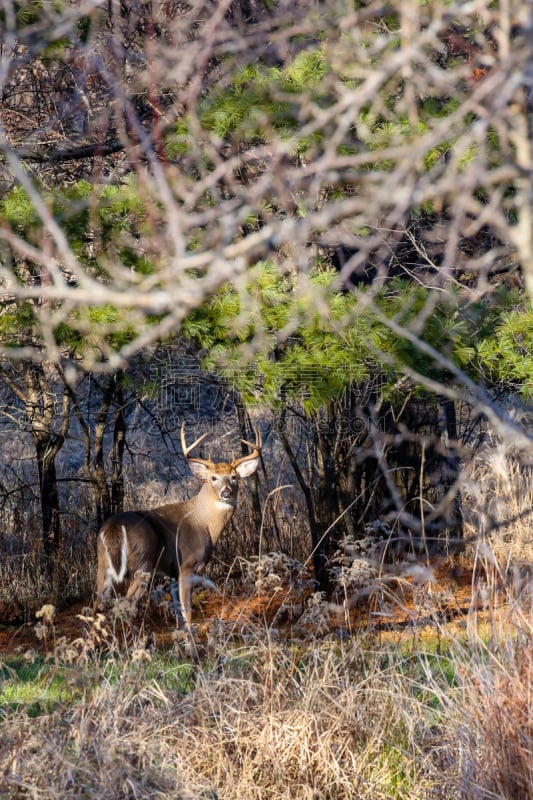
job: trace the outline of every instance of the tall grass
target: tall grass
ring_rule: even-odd
[[[502,463],[486,458],[474,463],[463,491],[469,511],[466,534],[482,534],[470,553],[476,587],[469,615],[451,628],[436,613],[427,625],[389,634],[369,629],[349,632],[332,624],[293,626],[286,631],[255,619],[245,624],[214,619],[205,637],[176,636],[173,648],[165,649],[131,630],[117,639],[111,621],[85,619],[86,632],[72,641],[62,637],[48,609],[35,630],[46,645],[47,657],[39,660],[33,652],[18,660],[7,656],[0,689],[0,797],[65,800],[75,798],[138,798],[260,800],[533,800],[533,625],[531,576],[528,570],[533,492],[531,478],[507,453]],[[432,589],[416,589],[427,622]],[[253,562],[253,581],[271,579]],[[289,575],[293,564],[283,561]]]
[[[462,664],[461,695],[447,699],[447,712],[451,717],[449,731],[450,746],[457,752],[460,768],[460,796],[467,798],[499,798],[503,800],[529,800],[533,795],[533,630],[531,617],[517,611],[507,621],[508,629],[502,639],[494,630],[492,639],[486,646],[478,641],[476,648]]]
[[[450,716],[449,741],[457,755],[460,771],[458,796],[471,799],[529,800],[533,795],[533,478],[530,466],[523,466],[510,448],[500,445],[486,450],[471,464],[470,478],[465,488],[464,501],[470,513],[466,534],[476,539],[471,554],[474,566],[473,607],[469,620],[470,648],[462,651],[458,659],[462,692],[445,698],[446,713]],[[480,621],[483,617],[488,620],[484,635],[480,635]]]
[[[533,629],[529,610],[515,605],[504,620],[494,618],[483,634],[452,635],[442,627],[437,636],[409,635],[396,640],[367,634],[349,638],[336,633],[297,640],[278,639],[268,627],[259,625],[238,634],[233,624],[214,624],[208,639],[160,653],[142,639],[130,640],[130,648],[117,647],[111,631],[99,620],[87,620],[87,633],[71,643],[53,635],[53,621],[46,617],[39,625],[48,627],[49,655],[32,678],[41,696],[24,694],[21,662],[12,662],[4,677],[0,745],[0,797],[77,798],[251,798],[411,799],[492,798],[519,800],[533,797],[533,717]]]
[[[306,649],[272,641],[266,633],[245,644],[219,638],[216,655],[192,666],[193,687],[186,691],[171,680],[172,662],[138,647],[126,658],[117,654],[105,660],[85,656],[68,665],[56,663],[71,696],[33,719],[19,709],[5,709],[0,744],[1,784],[7,796],[72,797],[205,797],[236,798],[426,798],[436,779],[430,758],[435,712],[420,695],[420,686],[409,678],[409,668],[400,654],[367,647],[363,642],[329,639]]]

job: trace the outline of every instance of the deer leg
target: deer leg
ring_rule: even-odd
[[[93,615],[96,615],[97,612],[104,609],[111,590],[113,581],[106,566],[103,563],[99,562],[97,576],[97,584],[96,597],[93,608]]]
[[[93,608],[93,615],[106,608],[113,586],[116,582],[116,573],[110,567],[106,560],[99,558],[97,575],[96,598]]]
[[[185,618],[184,611],[180,598],[180,590],[178,581],[172,579],[170,583],[170,592],[178,626],[182,625]],[[218,588],[208,577],[193,574],[187,577],[187,581],[190,587],[190,596],[192,596],[192,592],[195,588],[199,587],[219,592]]]
[[[173,579],[170,582],[170,592],[175,613],[178,627],[182,626],[184,620],[182,608],[180,600],[180,595],[179,584],[177,580]]]
[[[118,571],[113,561],[103,529],[100,533],[97,542],[97,553],[98,563],[96,593],[96,598],[93,609],[93,613],[96,614],[98,610],[104,610],[114,585],[122,582],[126,572],[126,563],[127,543],[126,532],[123,527],[122,538],[118,552],[114,554],[120,558],[120,567]]]
[[[152,576],[151,572],[147,570],[138,569],[135,573],[126,594],[126,599],[131,599],[135,609],[137,609],[138,603],[141,598],[145,593],[151,580]]]
[[[192,588],[200,587],[204,589],[212,590],[219,593],[218,587],[208,578],[204,576],[194,574],[191,577],[191,582]]]
[[[179,599],[181,612],[186,625],[190,627],[192,620],[191,596],[194,582],[194,575],[188,574],[185,575],[180,572],[179,581]]]
[[[181,620],[184,620],[187,625],[191,625],[192,619],[191,597],[193,589],[200,587],[204,589],[209,589],[218,592],[218,588],[209,578],[194,574],[186,574],[180,573],[179,580],[179,589],[175,582],[171,582],[170,589],[179,625]]]

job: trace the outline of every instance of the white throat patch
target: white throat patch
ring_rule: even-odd
[[[234,503],[226,501],[221,500],[217,500],[215,503],[215,507],[220,510],[234,509]]]

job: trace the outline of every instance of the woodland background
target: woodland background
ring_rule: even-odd
[[[410,537],[425,547],[462,537],[466,514],[461,488],[465,469],[480,450],[499,442],[529,470],[533,381],[531,120],[532,32],[528,8],[519,3],[297,3],[227,2],[217,3],[6,3],[2,13],[1,246],[2,510],[3,547],[14,559],[31,554],[51,559],[77,546],[87,551],[102,519],[152,487],[154,503],[186,478],[174,435],[181,422],[212,429],[222,459],[240,438],[250,438],[250,413],[268,436],[264,473],[254,484],[245,530],[264,531],[268,548],[281,547],[313,559],[317,581],[327,589],[327,564],[333,545],[346,534],[358,538],[368,522],[384,521],[395,538]],[[302,521],[297,535],[284,542],[279,515]],[[494,521],[486,508],[481,533],[489,536]]]
[[[531,626],[533,354],[533,22],[530,4],[515,0],[361,2],[284,0],[3,1],[0,13],[0,621],[39,639],[41,656],[31,650],[2,666],[0,767],[8,797],[435,798],[531,798],[533,639]],[[229,460],[260,426],[264,442],[262,467],[243,490],[241,505],[209,568],[230,597],[268,587],[292,594],[282,613],[240,627],[219,618],[194,656],[176,640],[172,655],[151,651],[141,635],[126,652],[112,630],[84,616],[85,633],[71,642],[60,636],[49,603],[70,613],[92,599],[95,571],[95,537],[103,519],[120,508],[150,507],[197,491],[177,444],[183,420],[190,439],[209,431],[202,454]],[[414,639],[395,647],[351,627],[361,605],[375,622],[394,606],[405,611]],[[465,608],[427,577],[444,564],[456,589],[470,587],[464,631],[449,639],[442,622]],[[401,572],[397,595],[383,564],[413,558],[424,565],[417,584]],[[423,640],[415,622],[430,615],[438,643]],[[328,602],[346,610],[343,626],[332,628]],[[36,703],[20,692],[47,686]],[[48,609],[33,632],[35,613],[44,602]]]

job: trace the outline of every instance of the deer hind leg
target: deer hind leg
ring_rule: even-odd
[[[152,573],[149,569],[141,568],[135,572],[127,591],[126,598],[131,600],[136,611],[140,600],[146,592],[152,580]]]
[[[97,577],[96,598],[93,609],[93,613],[95,616],[97,612],[105,609],[113,586],[113,580],[105,563],[99,559],[98,566]]]
[[[96,595],[96,599],[94,605],[94,615],[99,610],[104,610],[114,585],[119,584],[123,581],[126,573],[127,563],[127,540],[125,528],[123,526],[121,534],[121,540],[118,547],[109,548],[106,539],[106,533],[103,529],[99,534],[97,547],[98,555],[98,561]]]

